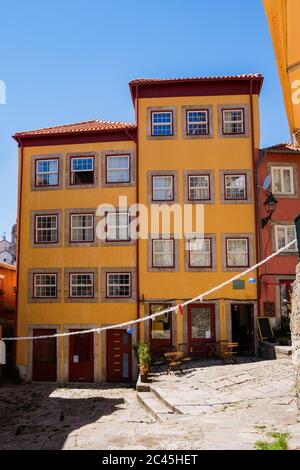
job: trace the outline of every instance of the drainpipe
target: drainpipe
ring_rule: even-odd
[[[254,120],[253,97],[253,81],[251,78],[250,83],[250,101],[251,123],[251,134],[252,156],[253,175],[254,197],[255,220],[256,222],[256,234],[255,238],[256,246],[256,255],[258,259],[260,255],[260,238],[259,234],[260,228],[260,221],[258,217],[258,211],[259,213],[258,204],[258,189],[259,191],[257,176],[257,171],[255,151],[255,134]],[[261,290],[258,276],[260,271],[256,268],[257,289],[258,313],[260,313],[260,300]]]
[[[139,99],[138,93],[139,91],[137,83],[135,89],[135,114],[137,127],[136,136],[136,204],[139,204],[139,196],[140,198],[139,191],[139,135],[138,126],[139,120],[138,97]],[[139,234],[136,240],[136,280],[137,310],[136,315],[138,320],[140,317],[140,287],[139,252]],[[140,323],[137,323],[137,340],[141,339],[140,338]]]

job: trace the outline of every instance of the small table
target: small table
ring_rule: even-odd
[[[182,371],[182,360],[184,355],[182,352],[178,351],[173,351],[175,352],[168,352],[164,354],[165,357],[168,362],[168,368],[167,373],[173,372],[177,372],[181,373]]]

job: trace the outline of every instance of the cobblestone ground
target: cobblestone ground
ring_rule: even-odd
[[[46,384],[31,384],[20,386],[0,386],[0,449],[161,449],[165,450],[178,449],[253,449],[257,439],[269,440],[268,433],[274,431],[290,433],[289,444],[291,448],[300,448],[300,418],[297,414],[292,386],[292,361],[281,360],[234,365],[211,365],[207,368],[205,363],[190,364],[181,376],[156,375],[152,384],[166,401],[176,408],[183,414],[172,415],[163,422],[154,421],[138,403],[134,389],[119,386],[77,385],[60,388]]]

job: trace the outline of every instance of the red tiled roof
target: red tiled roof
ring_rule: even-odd
[[[271,151],[283,153],[287,152],[289,153],[293,152],[298,153],[300,153],[300,147],[298,147],[290,143],[281,143],[279,144],[262,149],[262,150],[267,151]]]
[[[253,74],[247,74],[227,76],[214,76],[194,77],[170,78],[166,79],[152,78],[142,78],[134,79],[129,82],[130,87],[136,85],[144,85],[160,83],[186,82],[201,81],[211,81],[234,80],[248,80],[254,78],[262,79],[264,77],[260,74],[257,73]]]
[[[15,133],[13,137],[15,138],[35,136],[45,136],[66,134],[83,133],[87,133],[124,130],[136,129],[136,124],[132,123],[114,121],[94,120],[89,121],[85,121],[77,123],[70,124],[51,127],[33,130],[19,132]]]

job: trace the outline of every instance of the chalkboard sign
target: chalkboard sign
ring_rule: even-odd
[[[258,317],[257,319],[259,335],[261,340],[266,340],[274,337],[273,328],[272,330],[271,322],[269,317]]]

